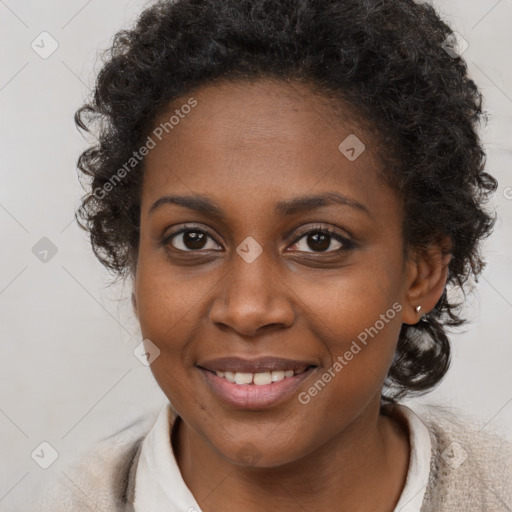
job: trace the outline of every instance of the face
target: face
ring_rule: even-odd
[[[173,103],[172,108],[155,123],[155,129],[179,110],[171,129],[153,131],[154,146],[147,155],[141,202],[141,234],[135,282],[136,309],[143,336],[161,351],[150,367],[157,381],[188,429],[211,450],[233,463],[271,467],[297,460],[356,428],[364,428],[364,418],[378,410],[383,382],[390,365],[403,319],[402,305],[407,293],[407,266],[404,262],[399,199],[377,174],[381,168],[377,145],[370,132],[359,125],[348,109],[337,113],[303,85],[292,86],[264,80],[251,83],[226,82],[204,88]],[[339,149],[340,144],[353,134],[365,145],[364,152],[353,136]]]

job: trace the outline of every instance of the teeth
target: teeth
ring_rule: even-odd
[[[237,373],[239,372],[235,373],[235,383],[240,385],[241,384],[251,384],[253,380],[253,375],[255,374],[249,373]]]
[[[272,382],[280,381],[284,379],[285,377],[285,372],[283,371],[273,371],[271,374]]]
[[[257,373],[253,373],[221,371],[217,371],[215,372],[218,377],[224,378],[230,382],[240,385],[254,384],[255,385],[267,385],[273,382],[278,382],[294,376],[295,372],[292,370],[287,370],[285,371],[271,371]]]
[[[224,373],[224,378],[230,382],[234,383],[235,381],[235,373],[231,372],[218,372],[220,373]],[[218,375],[221,377],[222,377],[222,375]]]
[[[272,376],[270,372],[266,372],[262,373],[258,373],[254,374],[253,381],[255,385],[266,385],[271,383],[272,381]]]

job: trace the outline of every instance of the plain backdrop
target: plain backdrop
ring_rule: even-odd
[[[76,159],[87,143],[74,127],[73,114],[88,95],[101,64],[100,53],[109,46],[115,31],[130,26],[147,2],[136,0],[48,0],[44,2],[0,0],[0,138],[1,150],[0,173],[0,322],[1,342],[0,375],[0,511],[22,510],[20,504],[44,475],[58,474],[64,464],[90,445],[133,419],[157,409],[166,401],[147,367],[132,355],[140,339],[126,286],[107,287],[109,277],[93,256],[85,233],[72,221],[82,192],[76,176]],[[439,388],[421,400],[449,405],[477,418],[483,428],[498,426],[512,432],[512,343],[509,324],[512,314],[512,145],[512,70],[510,61],[512,0],[448,0],[435,3],[445,18],[470,45],[464,54],[472,76],[481,88],[491,120],[482,132],[488,153],[487,168],[501,183],[492,203],[499,217],[494,234],[484,244],[488,264],[466,309],[471,321],[460,334],[453,335],[453,364]],[[47,470],[40,467],[43,452],[47,462],[54,452],[41,442],[49,443],[59,456]]]

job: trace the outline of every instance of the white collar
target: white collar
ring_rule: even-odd
[[[190,512],[202,512],[198,504],[183,479],[172,449],[170,426],[175,415],[168,401],[160,412],[154,425],[143,442],[136,472],[134,508],[135,512]],[[420,512],[429,478],[431,454],[431,441],[428,429],[418,416],[408,406],[398,405],[391,408],[394,414],[399,415],[408,426],[411,451],[406,483],[394,512]]]
[[[170,425],[175,415],[168,401],[160,412],[153,427],[144,440],[142,446],[135,477],[135,497],[133,505],[136,512],[160,512],[164,510],[168,512],[201,512],[199,507],[183,479],[173,452],[171,442],[171,432]]]
[[[429,430],[423,422],[412,409],[403,405],[396,405],[391,407],[392,412],[399,415],[407,426],[409,431],[410,457],[408,471],[405,485],[399,500],[393,512],[420,512],[429,480],[432,448]]]

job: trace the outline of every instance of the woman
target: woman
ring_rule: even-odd
[[[440,382],[450,365],[450,344],[445,330],[465,321],[450,292],[464,289],[465,280],[478,277],[484,264],[479,247],[495,222],[484,206],[497,183],[484,169],[484,152],[475,129],[482,114],[481,97],[457,51],[456,37],[430,6],[407,0],[370,1],[362,0],[181,0],[159,2],[143,12],[134,29],[116,35],[110,56],[99,75],[93,100],[77,111],[76,120],[81,129],[98,131],[99,143],[81,154],[78,168],[91,179],[78,215],[82,226],[89,231],[94,252],[108,269],[133,281],[133,303],[144,340],[137,355],[146,361],[169,402],[156,418],[132,426],[104,441],[63,485],[46,493],[44,507],[53,510],[99,510],[243,512],[295,509],[331,511],[503,511],[512,509],[510,446],[498,437],[478,432],[444,412],[419,415],[399,402],[405,397],[430,391]]]

